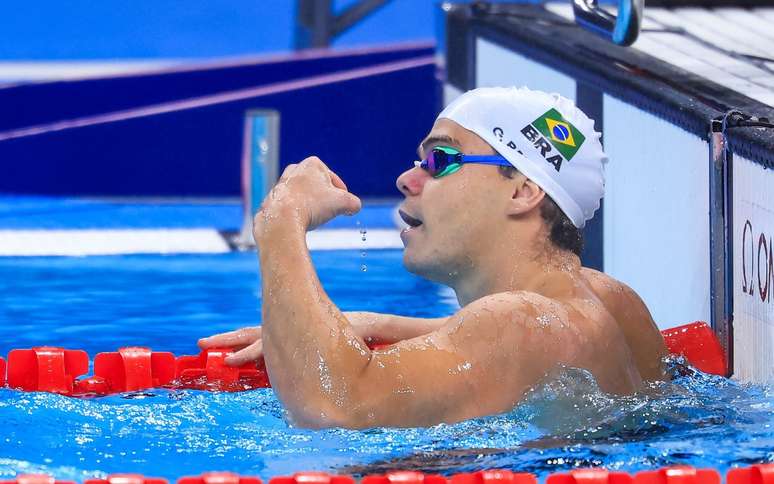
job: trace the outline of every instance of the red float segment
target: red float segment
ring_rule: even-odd
[[[258,477],[241,476],[237,474],[229,472],[208,472],[198,476],[189,476],[178,479],[176,484],[262,484],[262,481]]]
[[[464,473],[453,475],[451,479],[451,484],[537,484],[537,480],[536,476],[530,473],[517,473],[507,470],[485,470],[472,473]]]
[[[68,395],[73,393],[75,378],[88,372],[89,361],[88,356],[83,350],[68,350],[52,347],[38,347],[31,349],[19,349],[13,350],[8,354],[7,373],[7,382],[9,387],[20,389],[24,391],[40,391],[64,394]]]
[[[195,356],[182,356],[177,358],[175,371],[178,382],[175,386],[179,387],[206,390],[239,391],[257,388],[266,388],[270,387],[268,376],[262,359],[257,363],[248,363],[239,367],[226,366],[225,358],[233,353],[233,349],[208,349]]]
[[[589,468],[587,469],[581,469],[573,470],[567,473],[557,473],[549,475],[546,480],[546,484],[632,484],[633,480],[632,476],[624,472],[610,472],[604,469],[598,468]]]
[[[361,479],[361,484],[448,484],[447,479],[441,475],[433,474],[424,474],[420,472],[412,471],[396,471],[381,475],[375,475],[367,476]]]
[[[139,474],[113,474],[108,476],[104,479],[86,479],[83,484],[168,484],[167,479],[157,478],[149,478]]]
[[[750,467],[733,469],[729,470],[727,474],[726,484],[774,484],[774,464],[758,464]]]
[[[18,476],[14,479],[16,480],[0,481],[0,484],[77,484],[73,481],[64,481],[56,480],[51,476],[43,474],[23,474]]]
[[[687,466],[661,468],[655,471],[646,471],[638,472],[634,477],[634,484],[720,484],[720,475],[715,469],[697,469]]]
[[[704,372],[724,376],[728,374],[726,359],[721,344],[711,327],[706,322],[696,322],[662,331],[666,345],[670,353],[684,356],[691,365]]]
[[[149,348],[139,347],[124,347],[117,352],[99,353],[94,360],[94,378],[84,384],[97,388],[107,388],[108,393],[135,391],[158,387],[168,384],[175,378],[175,358],[172,353],[164,352],[152,352]]]
[[[0,387],[5,386],[6,378],[6,365],[5,361],[1,356],[0,359]]]
[[[334,475],[322,472],[302,472],[293,474],[293,476],[275,477],[270,479],[269,484],[354,484],[355,480],[351,476],[343,475]]]
[[[90,377],[75,381],[73,394],[76,396],[83,396],[90,395],[103,396],[111,393],[108,383],[105,379],[98,377]]]

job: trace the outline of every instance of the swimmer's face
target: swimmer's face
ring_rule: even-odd
[[[498,167],[478,164],[465,164],[456,172],[436,179],[421,168],[415,167],[408,170],[398,177],[396,184],[405,197],[401,208],[404,220],[412,226],[400,234],[405,245],[404,263],[408,270],[429,279],[448,284],[474,270],[476,263],[486,251],[492,250],[499,239],[498,232],[507,217],[507,205],[511,198],[512,182],[498,172]],[[450,146],[466,154],[492,155],[496,152],[479,136],[448,119],[439,119],[418,148],[418,156],[423,159],[428,151],[437,146]]]

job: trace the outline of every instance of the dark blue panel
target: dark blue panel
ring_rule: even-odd
[[[387,51],[364,51],[358,54],[304,57],[289,57],[273,60],[257,60],[252,63],[194,68],[149,74],[140,74],[117,77],[22,85],[0,89],[0,131],[90,115],[200,96],[243,88],[260,86],[295,79],[374,65],[418,56],[434,54],[430,46]]]
[[[420,67],[256,98],[14,139],[0,142],[0,158],[4,166],[4,174],[0,179],[0,192],[62,195],[161,196],[237,196],[240,192],[240,168],[244,111],[255,108],[278,109],[281,114],[281,162],[283,166],[317,154],[340,174],[355,194],[372,197],[398,196],[393,179],[412,163],[417,143],[432,125],[437,107],[434,65]]]

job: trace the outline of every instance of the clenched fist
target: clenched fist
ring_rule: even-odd
[[[341,214],[351,215],[358,212],[361,207],[360,199],[348,191],[345,183],[317,157],[308,157],[300,163],[287,166],[279,180],[264,201],[254,220],[254,235],[257,242],[263,235],[266,229],[276,221],[282,223],[297,222],[306,230],[311,230]]]

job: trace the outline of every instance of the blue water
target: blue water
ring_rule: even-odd
[[[574,467],[597,466],[632,471],[680,463],[725,470],[731,466],[774,460],[774,390],[696,373],[677,362],[669,363],[676,380],[653,385],[638,395],[614,398],[599,391],[587,373],[570,369],[559,378],[536,386],[524,402],[507,414],[421,429],[303,430],[288,425],[280,405],[269,389],[233,394],[154,390],[141,393],[90,399],[75,399],[53,395],[0,390],[0,479],[21,472],[46,472],[60,479],[81,479],[118,472],[135,472],[172,479],[211,470],[228,470],[267,478],[306,469],[362,474],[405,468],[448,474],[484,468],[503,468],[545,474]],[[232,254],[212,256],[160,256],[0,259],[0,355],[13,348],[47,344],[86,349],[91,355],[126,345],[142,345],[179,354],[194,353],[197,337],[258,322],[260,310],[260,282],[255,254]],[[359,309],[425,316],[447,315],[457,307],[447,291],[404,272],[399,251],[339,251],[313,254],[321,278],[331,297],[345,310]]]
[[[228,199],[207,201],[174,200],[163,203],[159,201],[117,200],[9,195],[0,193],[0,230],[38,229],[90,229],[205,228],[223,231],[239,231],[244,220],[241,201]],[[326,223],[322,229],[356,228],[360,225],[374,229],[385,228],[396,228],[392,215],[398,200],[364,200],[362,210],[354,217],[337,217]]]

